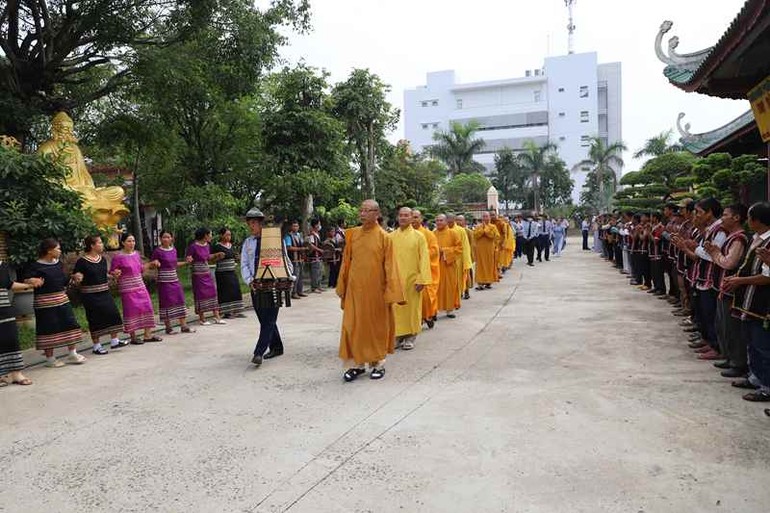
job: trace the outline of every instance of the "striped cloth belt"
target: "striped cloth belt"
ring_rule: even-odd
[[[83,294],[91,294],[104,292],[109,290],[109,285],[105,281],[105,283],[83,286],[81,284],[80,291]]]
[[[0,289],[0,307],[9,307],[12,305],[11,294],[9,290],[7,289]]]
[[[171,283],[179,281],[178,276],[177,269],[161,269],[158,273],[158,277],[157,281],[160,283]]]
[[[143,289],[145,288],[143,280],[140,274],[135,276],[121,277],[119,282],[119,286],[120,292],[126,292]]]
[[[33,302],[33,308],[39,309],[59,307],[70,302],[65,291],[60,291],[58,292],[39,294],[35,295]]]
[[[236,267],[235,259],[225,259],[217,263],[216,272],[226,272],[235,271]]]
[[[193,274],[208,274],[209,272],[209,267],[207,263],[203,262],[194,262],[192,265],[192,270]]]

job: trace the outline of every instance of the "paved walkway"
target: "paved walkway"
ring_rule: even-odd
[[[280,322],[288,353],[256,370],[247,363],[257,327],[253,314],[224,326],[203,327],[193,335],[167,337],[163,343],[126,348],[78,367],[31,370],[35,386],[0,389],[0,512],[544,512],[713,512],[766,513],[770,502],[770,422],[759,407],[744,402],[707,363],[694,360],[665,305],[634,290],[594,254],[578,253],[574,244],[564,257],[529,269],[518,265],[495,290],[474,294],[455,320],[441,319],[436,328],[420,336],[416,350],[390,357],[385,380],[343,384],[336,354],[341,314],[331,292],[305,299],[281,313]]]

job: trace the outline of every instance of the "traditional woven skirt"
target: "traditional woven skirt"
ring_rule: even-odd
[[[123,322],[117,307],[107,284],[98,284],[100,285],[84,286],[80,287],[81,300],[85,310],[89,326],[89,330],[94,338],[120,331],[123,327]]]
[[[76,319],[71,305],[65,291],[35,295],[33,305],[35,314],[36,330],[36,349],[41,350],[53,349],[76,344],[82,340],[82,331]]]
[[[216,286],[209,270],[208,264],[201,262],[194,262],[192,268],[192,281],[195,304],[195,313],[200,315],[206,312],[217,310],[219,309],[219,304],[217,298],[217,291]]]
[[[148,292],[140,275],[120,278],[119,284],[121,297],[123,308],[123,318],[124,332],[129,333],[142,329],[155,327],[155,321],[152,303]]]
[[[23,360],[19,344],[18,335],[18,331],[15,317],[5,319],[0,319],[0,376],[16,371],[23,370]]]
[[[184,293],[183,289],[179,281],[176,269],[161,269],[158,274],[157,286],[159,302],[159,313],[160,319],[164,321],[186,317],[187,310]]]
[[[239,282],[235,272],[235,261],[231,259],[229,260],[220,262],[215,273],[216,281],[218,303],[222,314],[227,314],[238,313],[244,309],[243,300]]]

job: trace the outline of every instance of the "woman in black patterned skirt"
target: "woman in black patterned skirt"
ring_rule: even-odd
[[[122,328],[122,319],[109,288],[109,277],[106,259],[102,256],[104,249],[103,242],[99,234],[85,237],[84,244],[85,254],[79,258],[75,265],[72,276],[75,283],[79,284],[82,301],[85,310],[93,345],[92,352],[97,355],[105,355],[109,352],[99,342],[100,336],[111,335],[110,347],[114,349],[126,346],[128,342],[118,340],[118,333]]]
[[[221,259],[216,262],[215,276],[216,280],[218,299],[221,314],[226,318],[239,317],[245,317],[241,312],[244,308],[242,294],[239,281],[235,271],[236,269],[236,258],[231,241],[232,237],[231,232],[228,228],[222,228],[219,232],[219,242],[213,245],[212,252],[214,254],[220,253],[224,255]]]
[[[33,289],[33,285],[14,282],[8,263],[0,261],[0,386],[7,386],[8,384],[31,385],[32,381],[22,374],[23,361],[18,338],[18,333],[14,309],[12,305],[14,292]]]

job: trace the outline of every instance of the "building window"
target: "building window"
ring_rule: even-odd
[[[559,89],[558,87],[558,92],[562,93],[566,90],[562,87],[560,87]]]
[[[429,125],[427,124],[422,124],[421,127],[423,130],[427,130]]]
[[[560,112],[559,111],[558,116],[562,118],[565,117],[566,113],[565,115],[565,112]]]
[[[433,105],[434,107],[439,105],[439,104],[438,100],[433,100],[431,103],[432,107]]]
[[[580,93],[579,91],[580,98],[588,98],[589,96],[589,91],[588,86],[580,86]]]
[[[581,123],[585,123],[589,122],[589,112],[587,111],[581,111],[580,115],[580,119]]]
[[[534,91],[534,102],[536,102],[536,103],[541,101],[541,91]]]
[[[581,146],[584,147],[589,147],[590,145],[590,137],[586,135],[582,135],[584,136],[581,136]]]
[[[462,99],[457,99],[456,102],[456,107],[459,111],[460,110],[463,108],[463,103]]]
[[[566,137],[564,136],[560,136],[559,139],[561,141],[565,141],[566,139]]]
[[[433,123],[432,126],[432,128],[437,129],[439,125],[437,124],[439,123]]]

